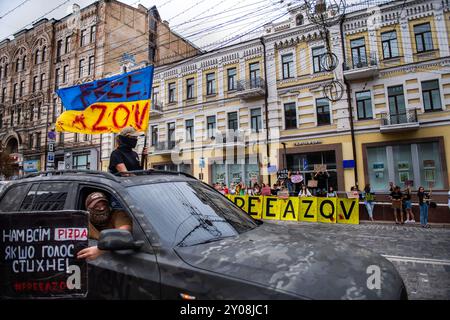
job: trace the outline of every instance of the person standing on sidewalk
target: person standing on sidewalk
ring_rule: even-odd
[[[412,211],[411,192],[410,186],[408,185],[404,191],[404,195],[403,200],[406,212],[406,219],[405,223],[415,223],[414,215]]]
[[[368,214],[371,221],[374,221],[373,217],[374,203],[375,198],[373,193],[371,191],[370,184],[366,184],[366,185],[363,191],[363,197]]]
[[[397,224],[404,224],[403,220],[402,205],[402,201],[403,195],[400,189],[400,187],[396,186],[395,186],[393,190],[394,190],[390,195],[391,198],[394,215],[396,225]],[[400,223],[399,223],[397,215],[397,211],[399,211],[400,215]]]
[[[419,200],[420,214],[420,222],[422,227],[425,228],[431,228],[428,224],[428,212],[429,200],[431,196],[431,188],[429,193],[426,193],[423,187],[419,187],[418,193],[417,195]]]

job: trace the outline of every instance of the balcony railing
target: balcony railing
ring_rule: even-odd
[[[175,141],[158,141],[154,147],[155,147],[155,151],[165,151],[172,150],[175,146]]]
[[[376,53],[372,53],[369,57],[364,60],[360,61],[344,61],[343,66],[344,73],[344,77],[348,80],[353,80],[365,78],[370,78],[378,75],[378,61]]]
[[[385,113],[381,115],[382,122],[380,128],[382,132],[390,132],[411,130],[415,130],[419,128],[419,125],[417,113],[417,109],[412,109],[414,110],[409,110],[405,112],[399,113],[395,113],[391,114]]]
[[[163,111],[163,106],[161,102],[151,103],[150,115],[154,117],[155,116],[157,116],[162,115]]]
[[[256,77],[258,78],[253,78],[245,80],[239,80],[237,83],[237,95],[243,99],[259,97],[264,95],[266,89],[265,84],[265,80],[260,77]]]

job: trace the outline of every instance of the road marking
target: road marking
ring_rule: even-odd
[[[391,261],[406,262],[412,262],[425,264],[440,265],[449,265],[450,267],[450,260],[426,259],[428,258],[405,257],[401,256],[382,255],[382,256]]]

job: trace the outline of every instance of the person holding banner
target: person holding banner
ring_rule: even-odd
[[[109,168],[110,173],[115,174],[120,172],[124,172],[138,170],[142,170],[139,159],[138,155],[133,149],[137,144],[138,138],[141,134],[134,129],[134,128],[130,126],[123,129],[119,134],[117,138],[118,146],[111,154],[110,159],[110,163]]]

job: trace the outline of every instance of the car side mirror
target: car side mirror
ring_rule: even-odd
[[[116,229],[109,229],[101,231],[98,243],[97,244],[98,249],[103,250],[111,251],[126,250],[136,250],[141,248],[144,243],[143,241],[135,241],[132,235],[128,230]]]

